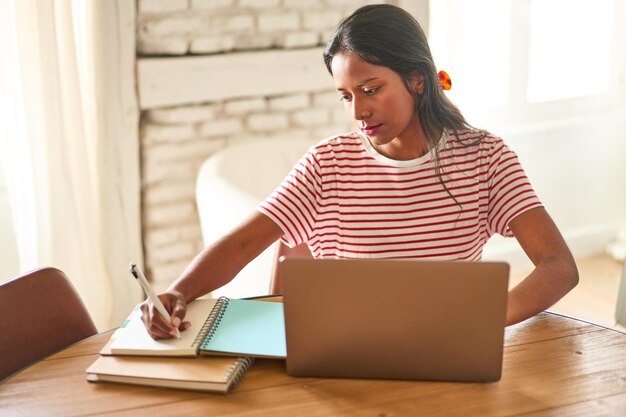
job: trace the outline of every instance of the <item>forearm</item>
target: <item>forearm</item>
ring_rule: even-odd
[[[254,213],[238,227],[228,234],[204,249],[197,255],[180,276],[168,289],[168,291],[176,291],[182,294],[186,302],[189,302],[227,284],[251,261],[255,258],[282,235],[281,229],[263,214]]]
[[[520,283],[509,291],[506,325],[514,324],[527,319],[539,313],[552,306],[578,284],[578,273],[574,261],[566,257],[555,257],[551,259],[546,259],[537,264],[533,272]]]
[[[187,303],[216,289],[225,285],[233,279],[237,274],[251,260],[246,260],[242,259],[241,253],[236,250],[237,244],[227,237],[224,237],[213,244],[205,248],[196,256],[179,277],[179,278],[170,285],[167,291],[178,291],[183,295]]]

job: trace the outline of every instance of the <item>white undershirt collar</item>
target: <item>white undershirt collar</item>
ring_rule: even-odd
[[[392,159],[381,154],[374,148],[369,139],[363,132],[357,131],[360,138],[367,153],[375,159],[384,164],[399,167],[413,167],[418,166],[432,159],[435,152],[434,148],[425,154],[415,159],[409,160],[398,160]],[[445,131],[444,131],[438,145],[440,149],[444,146],[448,136]]]

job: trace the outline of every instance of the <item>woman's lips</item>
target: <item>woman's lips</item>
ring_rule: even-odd
[[[378,125],[365,126],[360,129],[367,135],[370,136],[376,133],[376,131],[383,125],[381,124],[376,124]]]

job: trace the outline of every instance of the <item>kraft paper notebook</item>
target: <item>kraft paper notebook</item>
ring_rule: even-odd
[[[191,357],[199,354],[212,355],[229,355],[280,358],[286,358],[286,346],[282,303],[248,300],[230,299],[223,297],[219,299],[199,299],[189,304],[185,320],[191,322],[191,327],[181,333],[181,339],[160,340],[156,341],[151,338],[141,320],[141,312],[137,306],[115,335],[110,345],[110,352],[114,355],[165,356]]]
[[[253,362],[253,358],[212,357],[190,358],[170,358],[119,356],[100,356],[87,370],[87,380],[91,382],[111,382],[146,386],[196,390],[221,393],[227,393],[241,380]]]

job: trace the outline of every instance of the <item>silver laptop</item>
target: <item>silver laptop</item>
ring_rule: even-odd
[[[287,372],[295,376],[467,381],[495,381],[501,378],[503,347],[509,272],[509,265],[501,262],[455,262],[398,260],[319,260],[300,258],[283,258],[279,265],[283,288],[287,350]]]

